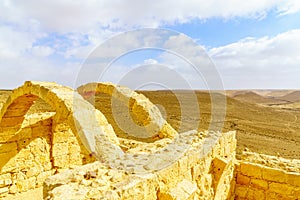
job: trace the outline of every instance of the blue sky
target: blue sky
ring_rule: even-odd
[[[133,0],[129,3],[105,0],[95,1],[91,0],[73,1],[67,0],[39,1],[29,0],[25,3],[14,0],[3,0],[0,4],[0,88],[15,88],[27,80],[54,81],[64,85],[75,87],[80,72],[85,61],[99,46],[112,40],[115,36],[124,32],[145,28],[156,28],[177,31],[179,35],[173,42],[172,48],[185,49],[191,61],[199,59],[194,52],[200,48],[206,51],[208,57],[213,63],[223,84],[223,89],[241,89],[248,88],[271,89],[282,89],[286,88],[299,89],[300,85],[300,26],[300,3],[296,0],[284,0],[280,1],[264,0],[255,0],[250,2],[229,0],[230,1],[179,0],[175,2],[170,0],[160,1],[139,1]],[[189,82],[192,89],[215,89],[208,85],[204,73],[200,79],[195,77],[191,65],[179,56],[175,56],[164,50],[140,50],[118,55],[116,53],[122,50],[113,47],[100,54],[117,55],[106,75],[105,81],[120,82],[121,78],[131,73],[130,77],[144,77],[142,73],[148,72],[151,81],[150,73],[160,74],[161,78],[168,79],[170,86],[163,87],[172,89],[172,83],[176,82],[172,76],[168,76],[169,70],[163,70],[164,66],[175,72]],[[122,43],[121,47],[127,48],[138,49],[142,42],[160,39],[154,38],[139,38],[129,37],[117,43]],[[191,44],[187,37],[196,42],[198,46],[185,46]],[[86,76],[87,81],[102,81],[91,77]],[[140,67],[147,65],[146,70],[134,70]],[[183,33],[186,37],[181,37],[179,33]],[[165,38],[165,43],[172,38]]]
[[[300,12],[288,15],[279,16],[277,12],[273,10],[267,13],[265,17],[261,19],[254,18],[249,18],[239,17],[231,19],[223,19],[219,17],[215,18],[211,18],[204,21],[198,20],[193,20],[189,23],[172,25],[166,27],[183,33],[191,37],[196,39],[199,43],[204,45],[208,47],[216,47],[226,45],[248,37],[253,37],[257,38],[266,36],[273,37],[281,33],[294,29],[300,29]]]

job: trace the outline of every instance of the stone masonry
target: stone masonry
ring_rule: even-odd
[[[177,133],[163,118],[159,110],[146,97],[127,88],[109,83],[92,83],[79,87],[76,92],[71,88],[59,85],[55,83],[27,81],[22,86],[14,90],[5,103],[0,108],[0,199],[7,199],[15,198],[24,199],[28,197],[28,193],[41,199],[206,199],[300,199],[300,161],[267,156],[254,153],[246,152],[242,160],[235,160],[235,151],[236,145],[235,132],[222,133],[216,132],[198,132],[194,130],[183,133]],[[127,133],[134,137],[119,137],[115,134],[114,127],[110,124],[104,115],[92,105],[93,95],[99,93],[104,93],[122,101],[133,115],[133,123],[137,126]],[[50,111],[28,112],[40,99],[51,107]],[[151,142],[144,142],[133,138],[152,138]]]

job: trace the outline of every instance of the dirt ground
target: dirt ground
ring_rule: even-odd
[[[221,114],[223,109],[226,109],[226,114],[225,118],[220,117],[218,124],[224,131],[237,130],[237,148],[238,156],[246,148],[252,151],[272,155],[279,155],[286,158],[296,158],[300,159],[300,113],[299,109],[284,108],[258,104],[253,103],[253,99],[251,99],[251,95],[247,95],[248,102],[244,100],[237,100],[232,97],[227,96],[225,107],[222,104],[218,105],[218,101],[222,101],[223,97],[222,94],[214,94],[217,100],[213,107],[216,114]],[[193,129],[206,130],[211,123],[211,115],[212,111],[211,96],[210,92],[196,91],[177,91],[174,93],[171,91],[140,91],[159,107],[166,119],[173,127],[181,132]],[[104,95],[98,95],[95,99],[96,107],[106,114],[109,121],[114,123],[112,118],[110,104],[110,98]],[[41,100],[30,112],[41,111],[45,111],[49,109]],[[0,91],[0,107],[9,95],[11,91]],[[114,130],[119,134],[123,130]],[[224,121],[224,125],[222,127],[222,121]],[[253,98],[257,99],[256,94]],[[197,104],[192,103],[195,102],[194,96]]]
[[[296,109],[290,109],[290,110],[260,105],[243,101],[239,101],[229,97],[227,97],[226,110],[226,116],[223,129],[224,131],[235,130],[237,131],[237,151],[239,155],[246,147],[252,151],[272,155],[279,155],[286,158],[300,158],[300,111]],[[176,97],[171,91],[145,91],[141,92],[150,99],[153,103],[162,105],[167,113],[167,121],[176,128],[181,120],[180,120],[180,115],[178,102],[175,98],[181,95],[186,97],[189,96],[189,92],[176,93]],[[200,113],[200,122],[197,130],[206,130],[211,120],[211,108],[210,93],[198,91],[196,93],[198,98]],[[186,119],[184,126],[185,130],[192,128],[199,119],[199,115],[195,115],[193,104],[184,108],[189,110],[187,116],[181,116],[181,118]]]

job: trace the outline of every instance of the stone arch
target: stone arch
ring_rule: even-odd
[[[72,89],[55,83],[27,81],[20,87],[13,91],[1,108],[0,113],[0,176],[7,184],[7,191],[12,192],[23,192],[27,190],[42,186],[44,179],[56,172],[94,161],[94,158],[91,153],[95,151],[95,135],[97,135],[106,143],[109,148],[114,150],[115,153],[122,152],[118,145],[118,140],[111,126],[101,112],[97,110]],[[42,99],[54,109],[56,113],[50,113],[32,118],[27,118],[26,113],[37,99]],[[45,162],[38,166],[30,165],[31,160]]]
[[[133,120],[136,126],[132,126],[126,129],[126,133],[137,138],[172,138],[177,135],[177,131],[163,118],[161,113],[159,109],[146,97],[142,94],[140,94],[126,87],[109,83],[100,82],[98,83],[89,83],[81,86],[77,89],[78,93],[82,95],[84,99],[89,101],[93,101],[96,94],[103,93],[108,95],[119,100],[128,107],[127,113],[129,109],[132,114],[133,112]],[[127,120],[123,125],[128,125],[131,120]],[[109,122],[113,125],[115,123]]]

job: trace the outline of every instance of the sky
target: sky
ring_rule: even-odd
[[[139,0],[116,1],[108,0],[56,0],[48,1],[44,0],[34,1],[1,0],[0,5],[0,89],[13,89],[23,84],[27,80],[52,81],[75,88],[82,83],[92,81],[110,81],[116,83],[127,84],[134,89],[282,89],[300,89],[300,0],[254,0],[250,1],[236,0],[179,0],[175,1]],[[92,67],[83,75],[84,70],[93,56],[104,57],[110,61],[103,76],[99,76],[100,63],[94,62]],[[200,73],[195,72],[195,66],[200,67]],[[150,34],[152,30],[157,30],[156,34]],[[152,44],[151,48],[145,48],[148,44]],[[144,30],[142,34],[137,30]],[[165,36],[162,30],[166,32]]]

